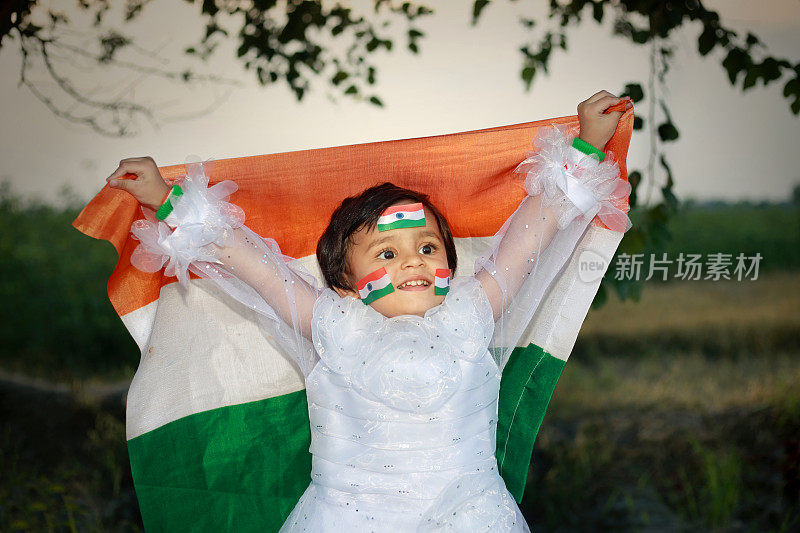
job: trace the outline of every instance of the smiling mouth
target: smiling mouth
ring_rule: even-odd
[[[430,286],[430,282],[423,280],[411,280],[406,282],[405,282],[398,286],[398,289],[403,290],[424,290]]]

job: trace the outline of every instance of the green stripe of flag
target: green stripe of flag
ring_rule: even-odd
[[[434,288],[434,294],[437,295],[446,295],[449,291],[449,286],[444,287],[440,287],[435,285]]]
[[[128,441],[132,473],[146,531],[238,532],[277,531],[293,508],[310,481],[311,459],[309,452],[310,432],[306,396],[304,390],[278,397],[210,410],[179,419]]]
[[[362,300],[365,305],[369,305],[374,301],[384,296],[393,292],[395,287],[390,283],[385,287],[381,289],[371,291],[366,298],[362,299]]]
[[[383,231],[396,229],[418,227],[422,227],[426,226],[426,220],[424,218],[416,220],[408,219],[403,219],[387,224],[378,224],[378,230]]]
[[[531,344],[526,348],[518,347],[514,349],[503,371],[499,396],[496,455],[500,472],[507,487],[518,503],[522,500],[535,441],[557,382],[566,362],[553,356],[537,345]]]

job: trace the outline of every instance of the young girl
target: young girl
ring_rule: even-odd
[[[186,284],[188,271],[214,280],[232,296],[260,313],[271,336],[294,356],[305,378],[312,437],[312,480],[280,531],[528,531],[528,527],[499,474],[495,454],[497,402],[502,368],[551,280],[569,256],[595,214],[612,230],[626,231],[630,225],[623,208],[630,189],[613,161],[598,162],[623,112],[604,112],[622,100],[602,90],[579,105],[580,137],[572,141],[555,127],[537,136],[537,152],[520,164],[516,171],[527,173],[526,197],[498,233],[490,250],[479,259],[473,276],[453,277],[457,264],[454,241],[446,220],[425,195],[385,183],[343,201],[317,245],[317,257],[327,288],[319,288],[314,278],[288,262],[273,240],[265,240],[242,225],[243,212],[225,200],[236,187],[227,181],[208,188],[202,165],[187,165],[187,180],[170,189],[151,158],[125,159],[108,179],[111,186],[128,191],[142,204],[157,211],[156,219],[137,221],[131,231],[141,242],[130,261],[140,269],[152,272],[163,269]],[[135,180],[120,179],[127,174],[137,175]]]

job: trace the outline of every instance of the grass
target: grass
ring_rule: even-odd
[[[550,409],[552,414],[568,414],[574,412],[590,412],[594,409],[641,409],[678,408],[709,412],[771,403],[781,396],[800,393],[800,356],[796,351],[776,354],[744,356],[728,359],[707,357],[700,353],[681,354],[677,353],[634,359],[630,357],[611,357],[589,364],[571,360],[566,367],[558,384]]]
[[[756,281],[648,283],[638,304],[611,299],[603,309],[591,310],[572,355],[563,373],[537,441],[522,509],[531,527],[538,531],[798,531],[800,522],[800,273],[768,273]],[[0,373],[0,409],[5,421],[0,436],[0,531],[139,531],[141,527],[126,451],[121,391],[92,375],[60,386],[28,379],[13,379]]]
[[[769,331],[779,327],[800,328],[800,272],[778,272],[760,276],[757,280],[684,281],[667,283],[646,283],[640,302],[622,301],[612,296],[602,308],[590,310],[580,334],[581,339],[599,335],[615,335],[629,337],[649,336],[669,332],[684,332],[698,335],[709,329],[722,328],[729,331],[743,328]]]
[[[767,273],[752,281],[685,281],[666,283],[646,283],[640,301],[621,301],[612,296],[602,308],[590,310],[572,354],[572,360],[591,361],[598,357],[625,356],[636,358],[666,354],[690,354],[696,352],[712,358],[727,358],[756,354],[765,355],[796,351],[800,343],[800,273],[795,272]]]
[[[541,531],[792,531],[800,529],[800,345],[800,276],[796,273],[771,273],[754,282],[687,282],[647,285],[639,303],[611,300],[601,309],[591,311],[557,387],[537,441],[522,508],[532,527]]]

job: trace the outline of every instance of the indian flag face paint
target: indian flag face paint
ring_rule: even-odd
[[[394,288],[390,280],[386,269],[382,267],[358,281],[357,286],[362,302],[367,305],[382,297],[394,292]]]
[[[383,211],[377,222],[378,232],[402,228],[422,227],[426,226],[426,222],[422,203],[415,203],[390,207]]]
[[[446,295],[449,290],[451,269],[436,269],[435,273],[434,286],[434,295]]]

